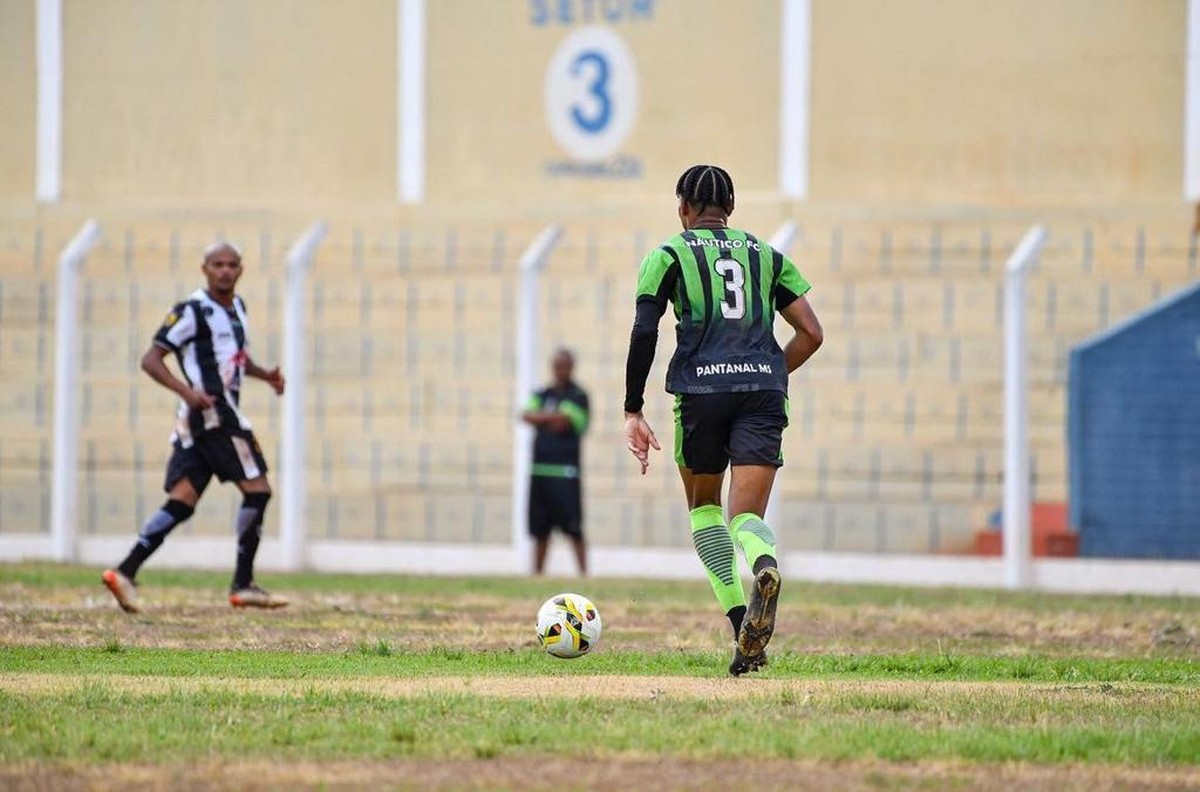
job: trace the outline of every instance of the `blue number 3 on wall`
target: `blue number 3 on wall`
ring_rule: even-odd
[[[552,136],[565,152],[577,161],[598,162],[615,154],[631,132],[637,115],[638,85],[636,64],[627,45],[615,32],[603,26],[588,26],[573,31],[562,41],[548,62],[544,78],[544,108],[546,120]]]
[[[579,77],[586,67],[592,66],[590,80],[587,86],[589,95],[594,98],[591,115],[586,113],[587,108],[577,102],[571,105],[571,115],[576,125],[589,134],[596,134],[602,131],[609,123],[612,111],[611,99],[608,90],[609,72],[609,61],[603,52],[590,50],[579,54],[571,64],[571,77]]]

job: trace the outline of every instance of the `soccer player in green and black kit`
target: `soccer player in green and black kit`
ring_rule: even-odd
[[[658,324],[669,302],[676,315],[677,348],[667,371],[666,390],[675,395],[675,453],[690,511],[693,542],[718,599],[734,630],[735,648],[729,671],[735,676],[759,669],[767,663],[765,649],[773,633],[780,584],[774,534],[763,518],[777,469],[782,464],[781,441],[787,422],[787,377],[817,351],[824,338],[820,324],[805,295],[811,287],[787,257],[744,231],[727,227],[734,206],[733,183],[727,172],[713,165],[696,165],[685,171],[677,182],[678,214],[684,230],[649,253],[640,266],[636,312],[626,369],[625,435],[629,449],[647,472],[650,448],[661,448],[642,412],[645,384],[654,357]],[[755,577],[748,607],[732,540],[737,540]],[[796,332],[782,350],[772,330],[777,310]],[[728,529],[720,503],[725,468],[730,468]]]

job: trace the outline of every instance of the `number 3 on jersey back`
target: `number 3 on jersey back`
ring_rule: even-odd
[[[714,267],[724,280],[725,288],[725,295],[720,307],[722,315],[725,319],[736,320],[742,319],[745,314],[745,274],[741,264],[735,259],[722,257],[715,262]]]

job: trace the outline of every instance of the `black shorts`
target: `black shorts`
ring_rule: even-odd
[[[583,537],[582,522],[583,514],[580,478],[571,478],[534,475],[530,479],[529,502],[529,532],[534,538],[545,539],[555,527],[568,536],[578,538]]]
[[[787,395],[781,391],[765,391],[701,394],[681,394],[677,396],[675,408],[675,454],[677,463],[697,474],[715,474],[724,472],[729,465],[782,465],[782,431],[788,424]]]
[[[250,480],[266,474],[267,466],[259,445],[252,432],[239,428],[229,429],[221,428],[203,432],[195,437],[191,448],[184,448],[177,441],[167,467],[164,490],[168,492],[181,480],[186,477],[198,493],[202,493],[215,473],[220,482]]]

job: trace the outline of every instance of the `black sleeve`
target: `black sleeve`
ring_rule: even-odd
[[[785,286],[779,286],[776,288],[775,301],[775,307],[776,311],[782,311],[800,297]]]
[[[638,300],[635,319],[632,330],[626,369],[626,390],[624,410],[629,413],[640,412],[644,404],[644,388],[653,362],[657,340],[659,321],[665,310],[665,305],[652,297],[647,296]]]

